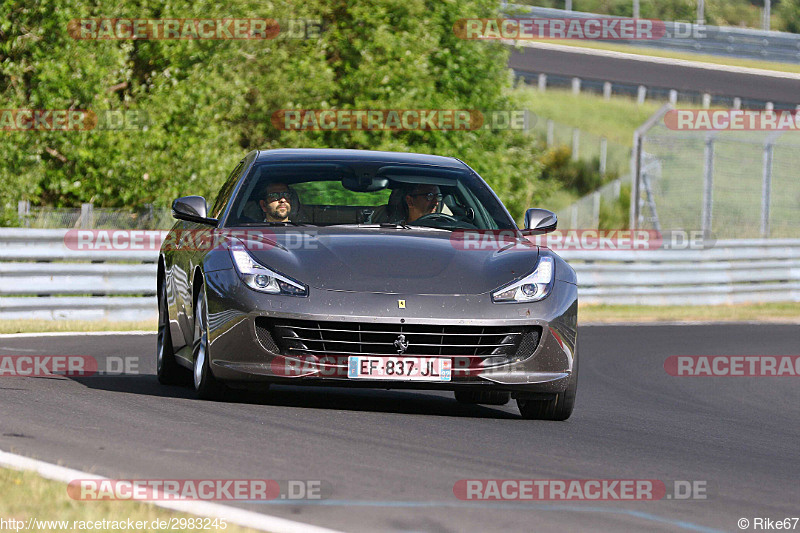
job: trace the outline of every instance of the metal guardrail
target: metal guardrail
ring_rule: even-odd
[[[581,302],[589,303],[660,305],[703,305],[760,301],[800,301],[800,239],[718,241],[713,248],[701,250],[652,250],[626,251],[566,250],[558,252],[577,270]],[[142,252],[131,251],[81,252],[67,249],[63,239],[69,230],[33,230],[0,228],[0,319],[146,320],[156,317],[155,284],[158,254],[154,251]]]
[[[665,29],[665,36],[655,40],[617,40],[613,42],[664,49],[680,52],[690,52],[732,57],[764,60],[800,64],[800,35],[791,33],[734,27],[699,25],[682,22],[664,21]],[[502,9],[507,16],[549,18],[588,18],[607,17],[599,14],[513,4],[505,4]]]

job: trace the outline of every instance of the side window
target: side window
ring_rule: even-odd
[[[235,187],[245,167],[243,159],[239,163],[231,173],[219,193],[209,216],[212,218],[219,218],[229,200],[233,190]]]

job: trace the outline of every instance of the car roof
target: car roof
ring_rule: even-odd
[[[322,160],[333,161],[370,162],[385,163],[416,164],[463,169],[467,168],[465,164],[456,158],[414,153],[343,149],[274,149],[276,150],[257,151],[256,162],[301,161],[318,161]]]

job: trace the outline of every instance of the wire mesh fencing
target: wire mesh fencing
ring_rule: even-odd
[[[674,131],[660,121],[641,137],[638,226],[645,229],[672,230],[701,230],[718,238],[780,238],[797,237],[800,233],[800,182],[796,173],[800,165],[800,131]]]

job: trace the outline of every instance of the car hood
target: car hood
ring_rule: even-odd
[[[483,249],[465,249],[453,233],[442,231],[352,228],[315,228],[311,230],[276,231],[267,238],[262,238],[263,246],[247,245],[252,254],[260,263],[318,289],[328,290],[408,294],[480,294],[489,292],[534,270],[538,257],[538,247],[523,239]]]

